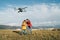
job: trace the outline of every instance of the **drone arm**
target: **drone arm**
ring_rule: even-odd
[[[25,8],[21,8],[24,9],[28,7],[23,7]]]

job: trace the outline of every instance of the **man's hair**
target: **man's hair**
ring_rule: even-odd
[[[30,19],[25,19],[28,20]]]

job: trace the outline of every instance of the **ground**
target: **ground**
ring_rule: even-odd
[[[21,35],[18,33],[19,31],[14,32],[13,30],[0,30],[0,40],[60,40],[60,31],[55,31],[43,30],[33,30],[32,33],[33,34]]]

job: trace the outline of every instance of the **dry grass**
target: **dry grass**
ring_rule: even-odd
[[[33,30],[33,33],[31,34],[23,35],[17,34],[19,33],[14,32],[11,30],[0,30],[0,40],[60,40],[60,31],[54,31],[42,30]]]

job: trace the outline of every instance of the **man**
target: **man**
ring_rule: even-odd
[[[28,19],[26,19],[26,22],[30,33],[32,34],[32,25],[30,20]]]

